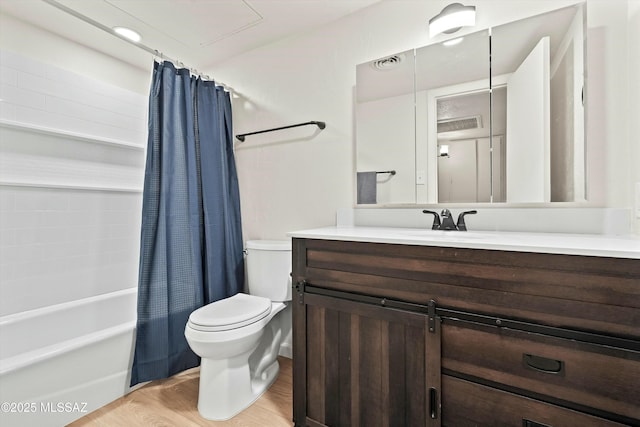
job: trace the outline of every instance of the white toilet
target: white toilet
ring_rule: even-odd
[[[265,392],[276,378],[279,370],[277,359],[283,333],[280,320],[275,316],[286,307],[286,301],[291,301],[291,241],[261,241],[246,241],[247,255],[246,259],[248,288],[250,295],[242,293],[207,305],[192,312],[185,329],[185,336],[192,350],[201,357],[198,409],[203,418],[220,421],[230,419],[249,406]]]

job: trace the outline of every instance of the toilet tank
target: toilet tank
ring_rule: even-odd
[[[251,240],[246,242],[246,248],[247,252],[246,261],[248,290],[249,294],[268,298],[272,301],[278,302],[291,300],[291,264],[292,260],[291,245],[291,241],[287,240]]]

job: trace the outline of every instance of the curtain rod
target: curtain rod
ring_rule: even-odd
[[[258,134],[275,131],[296,127],[308,125],[316,125],[320,130],[325,129],[327,123],[320,121],[310,121],[308,122],[291,125],[280,127],[263,130],[253,132],[249,133],[241,134],[236,135],[236,138],[240,141],[244,142],[246,136]]]
[[[70,8],[62,4],[55,0],[41,0],[44,2],[58,9],[83,21],[121,40],[122,40],[163,60],[167,60],[181,67],[188,68],[191,73],[199,76],[204,79],[210,80],[214,80],[207,75],[199,72],[198,70],[194,68],[184,67],[184,63],[176,59],[168,57],[158,50],[141,43],[133,41],[116,33],[110,28],[97,21]],[[233,88],[223,83],[215,81],[216,83],[231,92],[237,93]]]

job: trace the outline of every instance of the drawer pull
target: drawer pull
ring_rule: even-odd
[[[556,360],[534,355],[530,354],[523,354],[523,362],[526,367],[534,370],[546,373],[557,374],[561,374],[564,369],[564,361]]]
[[[522,427],[551,427],[551,426],[544,424],[532,421],[527,419],[523,419],[522,422]]]

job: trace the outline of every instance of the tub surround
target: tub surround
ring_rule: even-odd
[[[423,228],[371,227],[352,226],[342,227],[336,226],[298,231],[289,233],[290,237],[299,238],[397,244],[404,245],[430,246],[511,251],[594,256],[640,259],[640,236],[614,236],[590,234],[544,233],[522,232],[475,231],[462,232],[458,231],[442,231]]]
[[[0,402],[12,402],[30,405],[29,410],[24,410],[24,406],[0,413],[0,425],[45,427],[65,425],[129,392],[130,367],[133,356],[132,344],[135,338],[135,326],[136,288],[119,291],[0,317],[0,336],[2,340],[0,347]],[[77,407],[58,408],[58,402],[77,402]]]
[[[104,405],[128,392],[135,329],[140,227],[148,84],[138,93],[125,88],[143,72],[2,13],[0,19],[4,35],[19,34],[15,37],[3,37],[3,42],[29,41],[0,47],[2,99],[0,114],[0,363],[0,402],[35,403],[35,411],[0,412],[0,425],[45,427],[65,425]],[[57,402],[79,402],[79,407],[58,409]],[[106,82],[98,74],[112,78]]]
[[[523,425],[640,426],[640,394],[635,383],[640,374],[640,241],[637,237],[519,232],[447,232],[424,229],[369,227],[329,227],[289,233],[293,238],[293,297],[294,425],[377,425],[402,420],[403,425]]]

